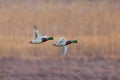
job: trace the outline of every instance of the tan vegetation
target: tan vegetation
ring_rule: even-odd
[[[43,0],[36,0],[34,1],[30,0],[26,1],[22,0],[16,0],[8,1],[0,0],[0,26],[1,24],[0,31],[0,49],[1,55],[5,56],[11,54],[18,55],[25,56],[25,55],[29,56],[32,54],[37,53],[37,54],[41,53],[42,55],[45,54],[45,56],[56,55],[58,55],[59,51],[50,44],[55,42],[50,42],[44,44],[46,45],[31,45],[27,43],[33,38],[32,32],[32,28],[34,24],[40,25],[39,26],[40,32],[44,34],[48,34],[50,36],[55,36],[56,38],[64,36],[68,38],[69,39],[77,39],[81,42],[80,43],[76,45],[71,45],[69,51],[69,56],[72,55],[77,55],[78,57],[89,56],[87,57],[94,56],[106,57],[119,58],[120,56],[119,52],[120,52],[119,46],[120,48],[120,27],[119,29],[120,21],[120,8],[119,1],[117,0],[113,1],[113,0],[98,1],[92,0],[94,1],[84,0],[85,1],[79,0],[49,0],[51,1]]]

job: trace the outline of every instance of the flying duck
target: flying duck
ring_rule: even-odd
[[[37,26],[35,24],[33,28],[34,39],[28,43],[35,44],[39,44],[45,42],[49,40],[53,40],[55,38],[51,37],[47,37],[47,35],[42,35],[40,34]]]
[[[64,55],[66,55],[67,49],[69,44],[74,43],[78,43],[78,41],[76,40],[67,40],[63,38],[59,38],[55,44],[53,44],[53,46],[58,47],[60,47],[63,54]]]

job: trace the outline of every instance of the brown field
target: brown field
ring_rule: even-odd
[[[0,80],[120,80],[120,41],[120,2],[119,0],[0,0]],[[54,36],[55,40],[44,43],[39,45],[35,45],[29,44],[29,41],[33,39],[33,35],[32,30],[34,24],[39,25],[39,29],[42,34],[46,34],[49,36]],[[59,49],[52,46],[59,37],[65,37],[68,39],[75,39],[79,40],[79,44],[71,44],[68,49],[67,55],[63,57],[61,53],[60,55]]]

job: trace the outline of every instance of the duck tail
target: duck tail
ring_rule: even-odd
[[[49,37],[46,39],[50,40],[54,40],[54,38],[53,37]]]
[[[72,43],[78,43],[78,40],[71,40]]]

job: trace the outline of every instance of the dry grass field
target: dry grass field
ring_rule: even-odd
[[[119,0],[0,0],[0,80],[120,80],[120,41],[120,2]],[[39,29],[42,34],[46,34],[49,36],[54,36],[56,40],[51,41],[38,45],[29,44],[29,41],[33,39],[33,34],[32,29],[35,24],[39,25]],[[75,39],[79,40],[79,44],[71,44],[68,49],[67,55],[63,57],[61,53],[60,55],[59,49],[52,46],[59,37],[65,37],[68,39]]]

